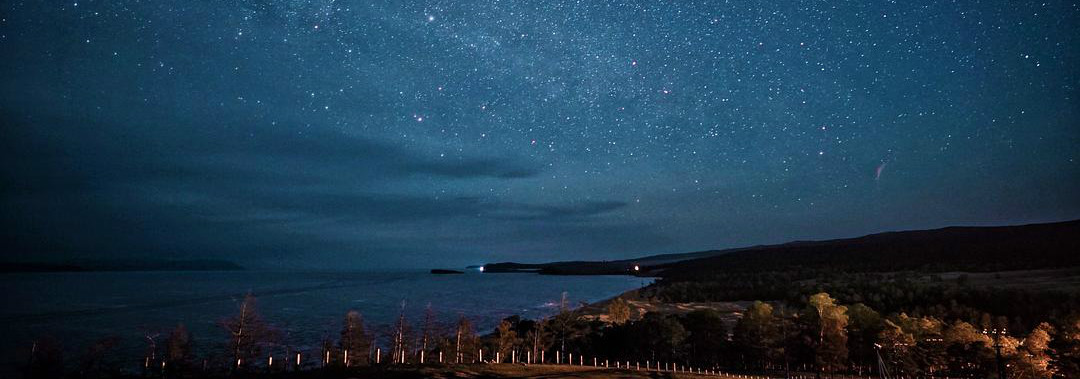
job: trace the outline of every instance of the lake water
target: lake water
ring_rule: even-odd
[[[647,284],[642,278],[623,276],[546,276],[530,274],[495,274],[433,275],[426,272],[336,272],[332,273],[241,271],[237,272],[125,272],[0,274],[5,306],[0,313],[0,355],[3,359],[1,371],[7,372],[20,361],[35,339],[50,336],[63,343],[67,362],[75,361],[92,341],[112,336],[121,338],[115,354],[131,354],[136,361],[147,344],[144,336],[160,333],[162,340],[175,325],[182,323],[191,331],[199,354],[220,346],[227,337],[219,325],[220,320],[236,313],[240,301],[249,290],[258,297],[258,308],[264,319],[287,333],[285,342],[295,346],[315,347],[324,337],[338,335],[343,316],[350,309],[361,311],[369,327],[394,323],[404,300],[406,316],[414,323],[420,321],[429,304],[441,321],[452,322],[462,315],[472,319],[479,332],[490,331],[503,317],[517,314],[531,319],[546,316],[556,311],[563,291],[572,304],[597,301]]]

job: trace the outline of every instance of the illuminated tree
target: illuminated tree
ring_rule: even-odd
[[[1051,345],[1054,349],[1051,353],[1051,368],[1055,373],[1055,378],[1080,378],[1080,315],[1075,315],[1070,317],[1061,325],[1061,329],[1057,336],[1052,340]]]
[[[809,317],[815,324],[817,335],[814,342],[815,362],[824,372],[830,372],[845,367],[848,357],[846,328],[848,324],[847,307],[841,305],[837,305],[835,300],[826,293],[822,292],[811,296],[809,300]]]
[[[611,301],[608,307],[608,315],[611,322],[617,325],[625,324],[630,319],[631,311],[627,301],[619,297]]]
[[[1054,370],[1050,365],[1051,355],[1054,353],[1050,346],[1051,338],[1054,332],[1054,328],[1045,322],[1039,324],[1023,341],[1017,352],[1015,368],[1009,377],[1020,379],[1036,379],[1049,378],[1053,375]]]
[[[984,372],[983,363],[992,358],[993,352],[990,347],[992,343],[989,337],[981,333],[976,327],[969,323],[961,321],[956,321],[946,328],[943,334],[943,341],[946,347],[947,365],[950,373],[965,376],[982,376]]]

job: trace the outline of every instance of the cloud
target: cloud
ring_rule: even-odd
[[[665,238],[638,227],[605,217],[627,207],[619,201],[581,201],[559,204],[451,193],[440,197],[414,188],[427,183],[470,182],[523,180],[539,175],[541,166],[519,158],[477,156],[446,160],[370,138],[360,138],[329,129],[306,129],[302,134],[284,129],[228,127],[187,124],[146,126],[141,122],[50,117],[40,112],[17,112],[7,109],[0,112],[0,120],[5,126],[1,146],[6,164],[1,170],[0,202],[5,210],[0,223],[5,228],[6,259],[56,259],[96,257],[218,257],[260,262],[333,256],[355,263],[381,259],[385,253],[446,257],[456,255],[580,252],[611,252],[613,247],[627,248],[664,244]]]
[[[492,212],[491,216],[498,219],[515,220],[544,220],[548,221],[557,220],[563,221],[574,220],[579,220],[617,210],[626,206],[626,202],[614,201],[587,201],[568,205],[526,205],[502,209]]]

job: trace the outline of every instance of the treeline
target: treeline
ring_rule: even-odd
[[[472,320],[464,316],[451,323],[443,322],[429,306],[420,321],[412,322],[406,318],[404,304],[395,324],[378,327],[367,325],[360,311],[350,310],[345,314],[340,332],[317,343],[290,340],[287,331],[276,327],[261,316],[254,295],[248,294],[238,306],[236,313],[220,322],[221,334],[217,342],[199,352],[189,331],[182,323],[163,335],[149,334],[145,337],[143,355],[136,357],[126,356],[118,348],[122,341],[115,336],[93,342],[73,361],[65,360],[63,345],[53,338],[42,338],[28,343],[30,349],[19,369],[26,378],[175,377],[220,377],[320,370],[340,371],[355,368],[407,364],[465,364],[488,362],[554,363],[566,358],[567,342],[577,335],[579,314],[571,311],[564,294],[559,314],[536,322],[515,316],[503,320],[490,334],[478,335]]]
[[[65,362],[59,344],[45,340],[36,341],[22,371],[29,378],[148,376],[155,377],[217,377],[317,371],[323,374],[394,365],[498,363],[543,363],[615,365],[619,362],[636,367],[691,367],[711,372],[781,375],[845,375],[876,376],[885,371],[892,377],[1004,378],[1080,378],[1080,314],[1063,317],[1060,322],[1040,322],[1026,332],[1008,328],[1009,319],[982,314],[976,322],[904,313],[883,314],[863,303],[843,303],[826,293],[817,293],[797,302],[754,302],[734,322],[730,315],[714,310],[699,310],[684,314],[647,313],[636,320],[627,300],[613,299],[604,320],[562,303],[559,313],[537,321],[508,316],[489,334],[478,335],[471,321],[463,316],[450,323],[441,322],[430,308],[418,322],[409,322],[403,311],[394,324],[379,328],[369,327],[358,310],[345,313],[340,332],[317,343],[294,341],[261,317],[254,296],[247,296],[232,316],[222,321],[219,342],[198,351],[189,332],[181,325],[163,336],[147,336],[144,353],[140,357],[118,356],[116,338],[93,343],[75,362]]]
[[[734,301],[760,299],[769,299],[793,303],[804,303],[810,294],[826,291],[845,303],[861,303],[885,313],[905,313],[918,316],[931,316],[943,319],[958,319],[976,324],[986,313],[1008,317],[1009,328],[1020,331],[1028,331],[1043,321],[1057,321],[1080,309],[1080,298],[1075,290],[1031,290],[1020,287],[1013,288],[970,284],[967,275],[960,275],[954,279],[945,280],[939,274],[920,272],[875,273],[846,272],[838,270],[792,270],[787,271],[735,272],[719,272],[705,279],[690,281],[663,279],[648,288],[648,296],[668,302]]]
[[[122,356],[118,348],[121,342],[118,337],[108,337],[92,343],[74,362],[66,361],[61,343],[53,338],[42,338],[32,342],[24,364],[19,369],[26,378],[60,378],[65,376],[83,378],[153,376],[168,377],[221,377],[243,374],[281,373],[315,369],[334,369],[396,363],[469,363],[479,361],[482,347],[471,320],[463,316],[450,326],[439,321],[430,306],[420,322],[415,325],[406,320],[404,309],[393,325],[375,328],[366,324],[360,311],[350,310],[344,316],[341,332],[312,345],[310,341],[290,341],[287,331],[276,327],[261,316],[254,295],[248,294],[239,305],[236,313],[218,323],[222,332],[219,340],[198,353],[191,334],[182,323],[164,335],[148,334],[143,342],[145,349],[141,357]]]
[[[610,324],[581,321],[570,348],[585,354],[682,362],[690,366],[709,367],[760,374],[813,373],[827,376],[839,374],[877,376],[884,371],[890,377],[1008,378],[1080,378],[1080,315],[1073,315],[1056,325],[1042,321],[1028,332],[1021,333],[1007,328],[1007,318],[984,315],[978,323],[902,313],[885,316],[863,303],[844,305],[825,292],[807,297],[800,307],[787,308],[781,303],[753,302],[734,325],[726,326],[721,313],[711,310],[700,310],[682,315],[646,314],[639,320],[626,320],[625,302],[615,301],[609,307]]]

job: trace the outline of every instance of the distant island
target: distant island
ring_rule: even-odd
[[[432,269],[430,274],[464,274],[464,272],[463,271],[447,269]]]
[[[110,260],[108,261],[80,261],[68,263],[40,262],[0,262],[0,273],[64,272],[91,272],[114,271],[229,271],[244,270],[242,266],[230,261],[220,260],[163,260],[159,261],[141,260],[122,261],[118,260]]]

